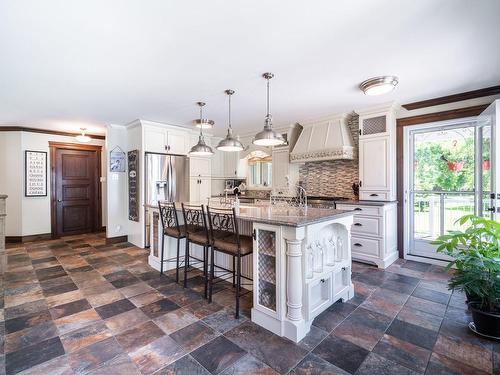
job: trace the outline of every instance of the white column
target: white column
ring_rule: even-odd
[[[301,248],[302,240],[290,240],[286,239],[287,252],[286,250],[287,258],[287,278],[286,282],[287,286],[287,318],[292,321],[298,321],[302,320],[302,253]]]

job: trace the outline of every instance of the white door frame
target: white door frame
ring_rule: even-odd
[[[437,130],[455,125],[463,124],[469,122],[476,122],[477,116],[435,122],[413,125],[404,127],[403,134],[403,176],[404,180],[403,189],[403,253],[404,259],[440,265],[447,265],[448,261],[440,259],[417,255],[410,254],[410,246],[412,241],[411,236],[412,232],[411,228],[412,224],[411,211],[412,202],[410,202],[410,196],[409,191],[412,184],[411,163],[413,158],[409,156],[413,154],[413,145],[410,141],[412,133],[418,130],[423,132],[431,130]]]

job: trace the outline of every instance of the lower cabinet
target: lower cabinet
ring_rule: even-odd
[[[399,256],[397,248],[397,202],[381,202],[380,205],[347,204],[341,203],[337,204],[337,208],[343,210],[354,210],[354,221],[351,230],[351,243],[352,259],[376,264],[380,268],[386,268],[396,260]]]
[[[329,306],[332,302],[333,294],[333,273],[328,273],[325,277],[318,279],[312,281],[307,284],[306,291],[306,297],[308,309],[307,307],[306,311],[306,320],[310,320],[316,316]]]
[[[207,177],[190,177],[190,202],[199,202],[207,204],[208,200],[211,196],[211,178]]]

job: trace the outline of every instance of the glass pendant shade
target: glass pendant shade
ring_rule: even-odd
[[[80,129],[82,134],[75,137],[76,140],[81,143],[87,143],[91,141],[91,138],[85,134],[86,130],[86,128],[82,128]]]
[[[253,144],[261,146],[275,146],[284,144],[285,140],[282,135],[276,132],[272,128],[272,117],[270,113],[270,100],[269,89],[270,87],[269,80],[275,76],[271,73],[264,73],[263,76],[267,81],[267,112],[264,129],[260,132],[256,134],[254,139]]]
[[[209,156],[213,155],[213,151],[210,146],[208,146],[205,142],[203,134],[203,126],[199,126],[200,131],[198,143],[191,148],[189,152],[190,156]],[[204,120],[202,115],[202,109],[205,104],[204,102],[198,102],[197,104],[200,108],[200,119],[195,121],[199,121],[201,124],[203,121],[207,121],[213,123],[215,123],[211,120]]]
[[[216,148],[221,151],[229,152],[233,152],[242,151],[244,148],[242,144],[238,139],[234,137],[232,132],[231,115],[231,97],[235,92],[232,90],[227,90],[225,91],[229,98],[228,124],[228,129],[226,137],[220,141]]]

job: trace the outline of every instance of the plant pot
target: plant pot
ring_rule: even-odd
[[[491,337],[495,338],[500,339],[500,314],[488,312],[483,311],[479,309],[479,303],[475,302],[469,302],[469,309],[471,312],[475,327],[478,333]]]

